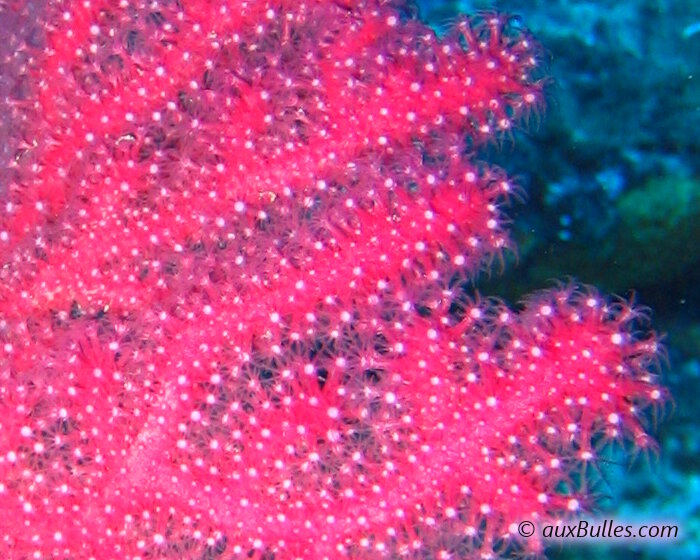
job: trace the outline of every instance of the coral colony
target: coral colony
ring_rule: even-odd
[[[585,482],[602,446],[613,441],[642,451],[650,446],[642,417],[664,399],[650,372],[659,350],[654,334],[643,334],[643,316],[626,302],[607,300],[592,290],[565,285],[537,295],[517,311],[493,300],[467,296],[467,285],[509,246],[502,206],[516,188],[503,172],[477,160],[480,146],[507,138],[512,128],[542,110],[543,94],[537,46],[512,20],[489,14],[461,20],[441,39],[394,2],[326,0],[148,2],[87,0],[76,2],[5,2],[0,15],[3,167],[0,199],[0,557],[10,559],[182,559],[484,558],[541,552],[542,542],[517,537],[516,524],[571,515],[591,505]]]

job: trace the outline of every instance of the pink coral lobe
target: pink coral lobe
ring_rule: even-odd
[[[94,0],[0,7],[3,170],[0,188],[0,557],[14,559],[276,558],[493,558],[501,554],[538,552],[542,543],[523,543],[513,526],[571,513],[588,498],[577,482],[605,443],[648,445],[643,412],[664,399],[651,373],[659,349],[632,307],[568,285],[539,294],[517,312],[496,301],[467,299],[461,288],[510,245],[501,209],[514,188],[502,171],[477,160],[477,149],[509,132],[543,104],[537,45],[506,18],[490,14],[460,21],[444,39],[388,1],[111,2]]]

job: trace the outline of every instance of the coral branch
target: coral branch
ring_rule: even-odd
[[[443,40],[390,1],[111,2],[94,0],[0,7],[3,130],[0,236],[0,557],[39,558],[467,558],[539,550],[518,540],[513,524],[575,512],[588,499],[580,474],[611,440],[645,447],[644,409],[664,399],[651,374],[658,343],[632,307],[568,286],[540,294],[518,312],[498,302],[468,300],[462,287],[510,244],[501,207],[515,188],[503,172],[477,160],[479,147],[505,134],[543,104],[536,44],[507,18],[491,14],[460,20]]]

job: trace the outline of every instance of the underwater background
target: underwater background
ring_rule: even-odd
[[[458,14],[490,9],[517,15],[543,46],[552,82],[547,99],[547,109],[540,122],[517,134],[517,143],[506,141],[487,155],[517,177],[527,196],[527,204],[515,204],[511,211],[517,255],[509,255],[502,272],[479,284],[480,293],[500,295],[512,302],[569,272],[575,279],[628,298],[650,308],[654,325],[664,337],[668,358],[662,366],[662,383],[670,389],[673,402],[656,422],[657,455],[633,458],[627,454],[612,452],[598,474],[595,486],[600,507],[597,518],[678,523],[681,537],[671,544],[616,545],[573,546],[569,543],[548,550],[548,558],[651,559],[700,557],[700,290],[700,135],[700,3],[693,1],[631,0],[611,3],[605,0],[531,0],[447,1],[425,0],[418,2],[419,16],[439,31],[448,28]]]

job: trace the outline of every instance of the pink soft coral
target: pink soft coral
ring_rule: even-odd
[[[581,471],[594,461],[599,444],[614,440],[649,444],[640,419],[643,406],[663,398],[647,370],[658,352],[654,337],[636,335],[637,313],[624,302],[608,303],[596,294],[565,287],[538,295],[519,313],[491,301],[468,301],[460,287],[508,245],[500,206],[514,188],[502,172],[474,160],[477,147],[506,133],[542,103],[536,49],[528,36],[498,15],[460,21],[444,40],[387,1],[119,2],[93,0],[3,7],[2,48],[5,169],[0,187],[0,481],[0,556],[11,559],[276,558],[489,558],[506,549],[538,550],[536,539],[528,547],[513,534],[517,521],[546,519],[579,508]]]

